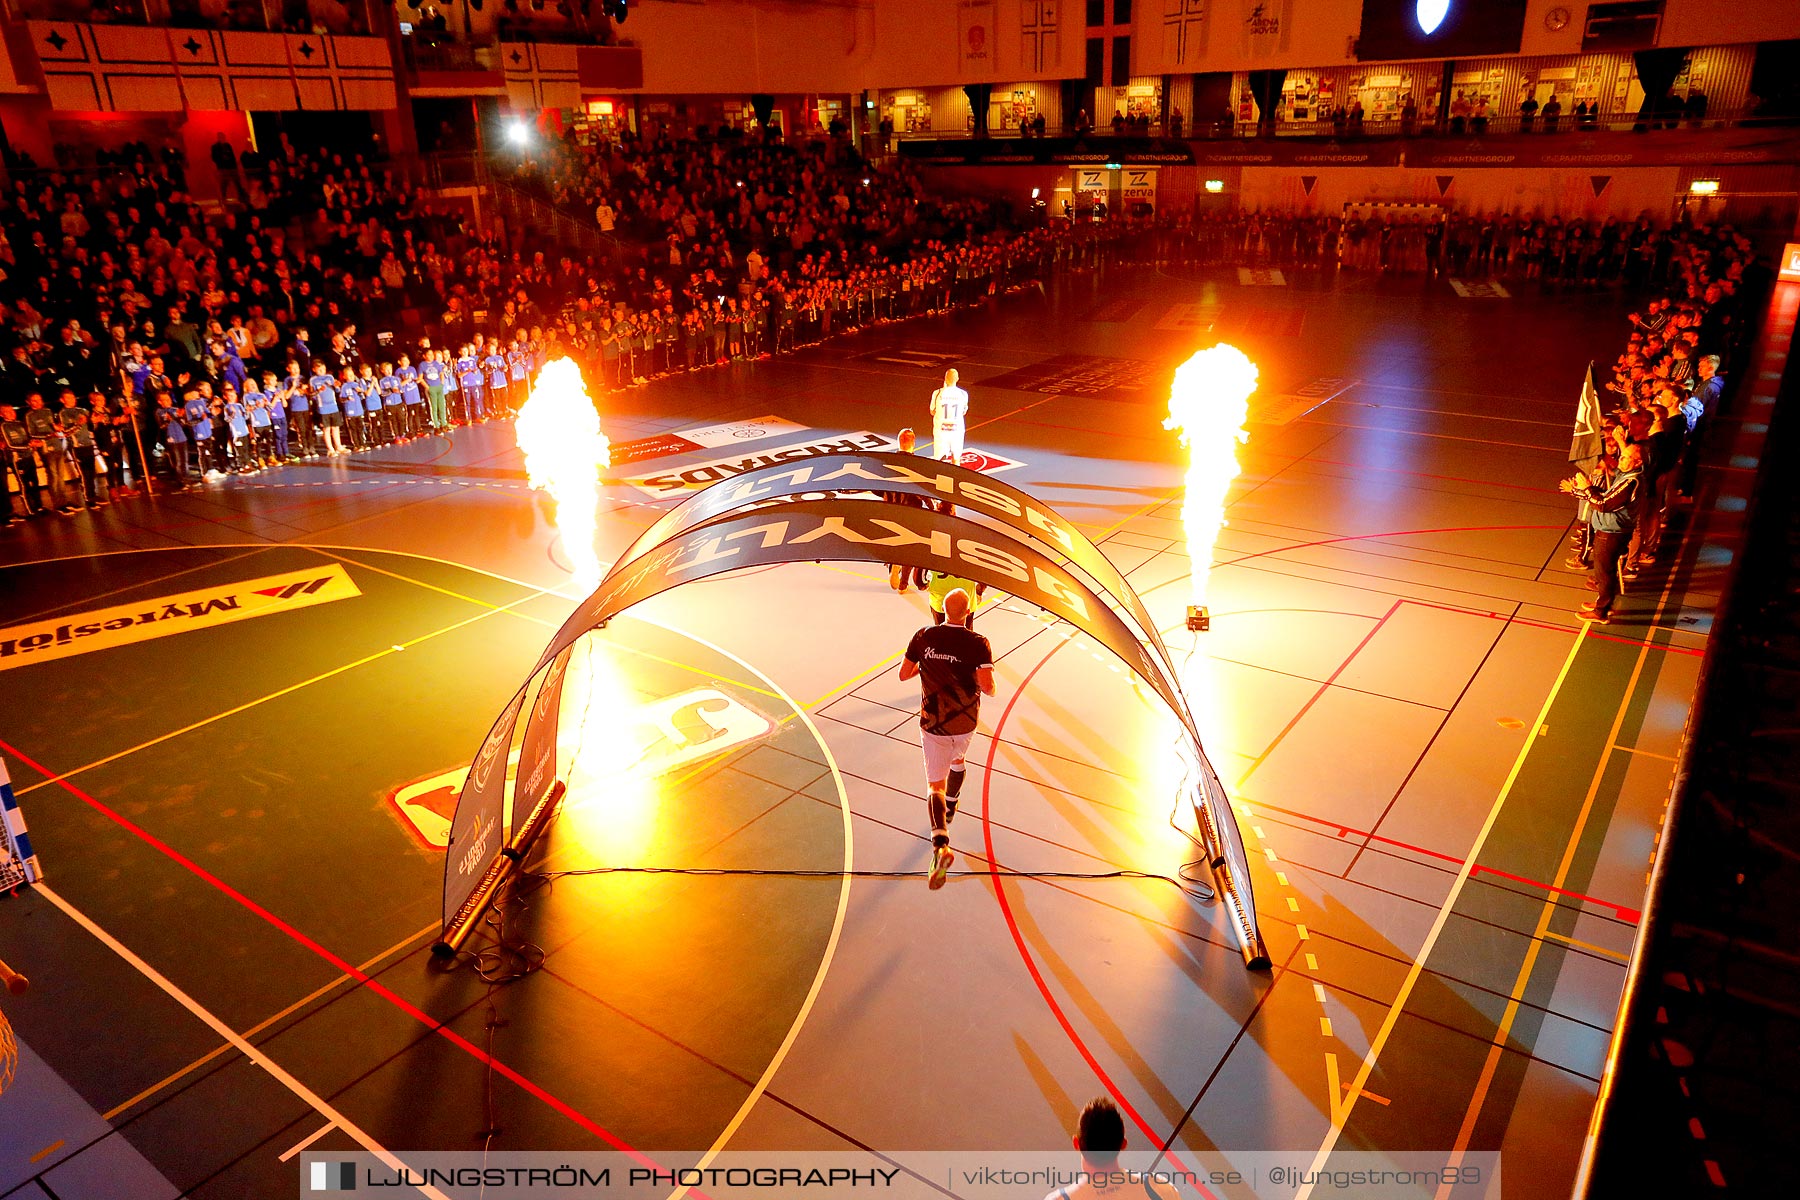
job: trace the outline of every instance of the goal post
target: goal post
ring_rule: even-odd
[[[39,862],[32,849],[23,813],[13,792],[4,759],[0,759],[0,892],[9,892],[21,886],[39,881],[43,877]]]

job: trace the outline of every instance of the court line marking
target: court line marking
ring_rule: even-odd
[[[1672,763],[1680,761],[1674,756],[1648,750],[1633,746],[1622,745],[1615,742],[1608,749],[1626,752],[1636,756],[1649,758]],[[1659,648],[1646,646],[1646,649]]]
[[[101,1119],[108,1122],[231,1049],[230,1042],[221,1045],[102,1114]],[[348,974],[339,974],[336,978],[243,1032],[245,1039],[252,1038],[293,1013],[353,978]],[[359,969],[368,971],[385,958],[424,936],[439,931],[440,923],[434,922],[359,965]]]
[[[1606,738],[1606,750],[1599,756],[1581,807],[1567,841],[1552,886],[1553,894],[1546,898],[1508,998],[1452,1148],[1449,1165],[1460,1165],[1471,1141],[1483,1107],[1521,1005],[1521,996],[1529,983],[1556,909],[1554,892],[1562,888],[1572,867],[1578,848],[1603,781],[1612,763],[1612,750],[1619,749],[1618,738],[1633,702],[1652,647],[1647,642],[1639,651]],[[1657,602],[1657,611],[1667,609],[1676,574],[1670,571]],[[1559,939],[1625,962],[1629,958],[1558,935]],[[1436,1200],[1448,1200],[1448,1190],[1440,1186]]]
[[[1012,939],[1032,980],[1057,1021],[1083,1060],[1124,1112],[1153,1145],[1162,1141],[1123,1093],[1076,1030],[1044,979],[1018,925],[1004,891],[1004,879],[996,874],[989,881]],[[995,855],[989,813],[991,768],[999,741],[991,739],[983,773],[981,823],[983,834],[983,856],[994,870],[1001,870],[1001,864]],[[1019,698],[1025,694],[1033,678],[1069,642],[1061,641],[1047,651],[1043,657],[1018,683],[996,723],[996,732],[1003,728]],[[1162,1152],[1177,1168],[1186,1171],[1179,1157],[1165,1144]],[[1202,1195],[1216,1198],[1214,1193],[1199,1184]]]
[[[1315,1174],[1323,1170],[1345,1127],[1355,1105],[1412,992],[1424,970],[1424,964],[1440,938],[1454,906],[1472,874],[1473,867],[1530,754],[1540,739],[1530,738],[1525,741],[1472,846],[1433,922],[1350,1085],[1340,1112],[1333,1115],[1327,1132],[1308,1170]],[[1590,622],[1584,622],[1537,716],[1533,728],[1543,726],[1583,644]],[[1309,1200],[1314,1186],[1308,1182],[1297,1194],[1295,1200]]]
[[[327,1123],[280,1155],[278,1161],[283,1163],[287,1162],[336,1127],[332,1122]]]
[[[551,593],[546,588],[504,606],[492,607],[448,626],[380,650],[307,679],[245,702],[234,707],[81,766],[59,773],[46,772],[45,780],[14,790],[17,797],[63,781],[178,737],[278,698],[397,653],[539,597]]]
[[[1596,944],[1571,937],[1547,929],[1542,932],[1542,937],[1547,937],[1616,961],[1622,964],[1629,963],[1629,954],[1607,948]]]
[[[848,902],[852,879],[851,871],[853,867],[854,841],[847,792],[834,756],[822,733],[798,701],[783,689],[775,680],[740,656],[722,648],[711,642],[665,622],[638,615],[635,619],[664,629],[702,645],[735,661],[769,684],[776,694],[791,706],[795,713],[808,727],[825,752],[831,772],[840,792],[841,808],[843,814],[845,841],[845,860],[838,908],[834,920],[833,928],[818,970],[808,994],[776,1055],[770,1062],[757,1084],[707,1155],[703,1163],[711,1161],[722,1149],[728,1139],[733,1135],[747,1117],[752,1106],[762,1097],[774,1075],[789,1053],[812,1009],[823,986],[825,977],[834,958],[840,941],[843,924],[847,913]],[[496,612],[508,611],[517,605],[547,594],[560,594],[551,589],[542,589],[533,584],[520,580],[510,578],[481,568],[471,567],[426,555],[410,553],[403,551],[382,551],[371,548],[353,548],[364,549],[373,553],[386,553],[438,562],[443,565],[447,565],[482,574],[511,583],[517,586],[536,589],[528,596],[504,606],[493,606],[469,597],[458,597],[474,603],[482,604],[489,610],[477,614],[468,620],[459,623],[450,629],[458,628]],[[491,1060],[491,1064],[504,1075],[523,1085],[528,1092],[538,1095],[540,1099],[548,1099],[552,1107],[564,1111],[566,1115],[575,1111],[550,1098],[548,1093],[544,1091],[497,1060]],[[349,967],[344,962],[345,974],[353,977],[379,994],[390,994],[387,989],[361,970]],[[43,786],[50,782],[61,782],[79,771],[85,771],[113,759],[109,759],[48,779],[34,787]],[[600,1133],[604,1140],[615,1142],[630,1153],[630,1149],[606,1134],[583,1116],[577,1123],[589,1127],[591,1131]],[[445,1027],[438,1027],[438,1031],[454,1043],[463,1044],[463,1039]],[[513,614],[539,623],[549,627],[551,623],[527,614],[515,613]],[[302,547],[317,550],[324,550],[329,548],[306,543],[296,543]],[[470,1044],[464,1047],[485,1061],[486,1057]],[[184,731],[177,731],[155,740],[162,741],[177,736]],[[342,962],[321,947],[316,947],[331,960]],[[205,724],[231,714],[223,713],[199,724]],[[369,657],[376,658],[395,651],[390,649]],[[298,684],[275,695],[283,694],[306,684]],[[407,582],[420,583],[405,576],[394,576]],[[687,1189],[683,1188],[674,1195],[678,1196],[687,1194]],[[25,761],[30,761],[15,750],[14,755]],[[259,703],[275,697],[271,696],[251,703]],[[402,1000],[401,1005],[404,1009],[411,1009]],[[120,757],[131,750],[112,757]],[[423,584],[421,586],[431,587],[433,585]],[[424,1019],[423,1014],[415,1014]],[[689,666],[689,670],[698,670]],[[154,745],[154,741],[145,745]],[[395,574],[391,572],[382,572],[388,574]],[[338,986],[335,982],[330,986]],[[350,669],[346,667],[338,670]],[[671,663],[677,666],[684,665]]]
[[[844,854],[839,900],[832,929],[811,985],[785,1037],[747,1097],[697,1165],[704,1168],[716,1158],[762,1098],[780,1067],[785,1062],[814,1008],[839,947],[850,898],[854,860],[854,832],[848,792],[835,757],[821,730],[799,702],[771,677],[740,656],[709,641],[662,622],[640,617],[646,623],[658,625],[738,662],[769,684],[807,727],[823,751],[838,793],[843,826]],[[689,1189],[684,1187],[673,1193],[672,1200],[688,1194]]]
[[[42,895],[72,920],[179,1004],[320,1115],[339,1128],[393,1170],[403,1169],[401,1161],[368,1134],[180,988],[50,887],[39,881],[33,890]],[[437,1200],[449,1200],[434,1187],[420,1185],[418,1191]]]

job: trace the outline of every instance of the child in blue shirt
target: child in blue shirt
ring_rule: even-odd
[[[348,453],[342,442],[343,417],[339,406],[337,381],[327,372],[323,362],[316,361],[312,364],[314,373],[307,382],[318,415],[327,456],[336,456]]]
[[[400,394],[406,417],[409,438],[423,436],[427,431],[425,400],[418,371],[413,368],[403,355],[397,375],[400,382]]]
[[[291,432],[297,456],[308,458],[317,457],[313,433],[314,427],[312,401],[297,361],[290,359],[287,365],[287,374],[282,385],[282,390],[287,399]]]
[[[508,372],[506,360],[500,352],[497,339],[490,338],[487,343],[487,352],[480,362],[487,373],[489,408],[497,415],[504,415],[510,411],[509,405],[511,400],[508,384]]]
[[[222,414],[230,435],[231,470],[235,473],[254,473],[255,467],[252,458],[248,409],[243,403],[235,386],[227,382],[223,391]]]
[[[251,466],[256,469],[272,466],[275,462],[272,427],[268,398],[259,388],[253,375],[248,381],[241,399],[248,411],[251,436]]]
[[[465,346],[465,354],[457,363],[459,381],[469,422],[486,420],[483,376],[479,365],[472,352]]]
[[[444,371],[435,351],[427,350],[424,354],[424,359],[419,368],[419,378],[426,393],[430,426],[433,431],[443,430],[448,425],[448,417]]]
[[[407,420],[399,377],[394,374],[391,364],[383,363],[379,366],[381,373],[376,385],[381,395],[390,438],[395,441],[403,442],[409,439]]]
[[[280,386],[273,371],[264,371],[262,391],[266,399],[273,437],[274,463],[289,461],[288,395]]]
[[[208,402],[196,391],[185,394],[183,408],[183,417],[196,458],[194,465],[197,472],[209,477],[222,474],[216,463],[211,461],[213,454],[213,426]]]
[[[369,423],[366,413],[366,400],[364,393],[351,368],[345,368],[338,389],[338,401],[342,408],[346,435],[345,439],[350,449],[359,450],[367,448],[371,445]]]

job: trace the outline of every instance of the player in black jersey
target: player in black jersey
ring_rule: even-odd
[[[902,681],[918,677],[921,682],[921,723],[933,854],[928,886],[934,891],[942,886],[954,857],[949,845],[948,830],[965,777],[967,750],[978,723],[981,696],[994,696],[993,657],[988,639],[969,628],[972,599],[959,587],[944,598],[944,623],[922,628],[911,637],[900,672]]]

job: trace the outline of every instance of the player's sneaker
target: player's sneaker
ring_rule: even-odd
[[[944,885],[949,870],[954,861],[954,854],[947,845],[935,848],[932,867],[928,877],[928,889],[937,891]]]

